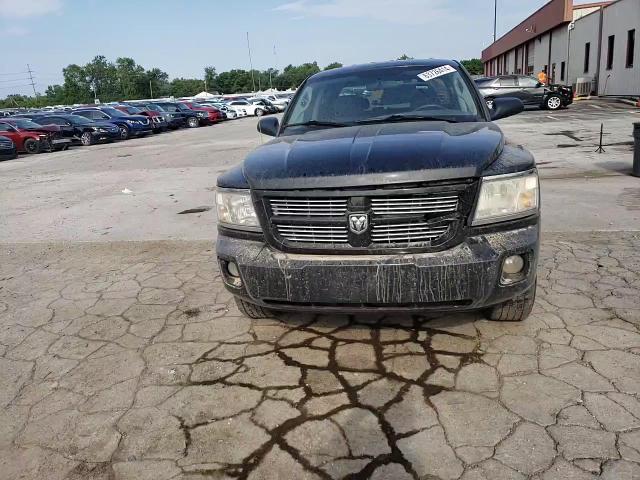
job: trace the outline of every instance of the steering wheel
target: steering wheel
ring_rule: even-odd
[[[413,111],[426,110],[430,109],[443,110],[447,110],[446,108],[441,105],[435,104],[425,104],[413,109]]]

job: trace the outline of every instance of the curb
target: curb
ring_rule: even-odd
[[[623,103],[637,107],[640,107],[640,100],[624,99],[617,99],[618,102]]]

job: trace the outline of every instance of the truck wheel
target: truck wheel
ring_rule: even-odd
[[[94,138],[90,132],[85,132],[81,134],[80,140],[82,145],[85,146],[89,146],[94,144]]]
[[[487,106],[489,109],[493,109],[493,106],[494,102],[493,98],[489,98],[485,99]]]
[[[264,115],[264,110],[263,110],[259,108],[255,110],[255,115],[258,117],[260,117]]]
[[[29,138],[24,141],[23,147],[24,146],[25,151],[30,154],[35,154],[40,153],[40,143],[37,139]]]
[[[239,298],[235,297],[235,301],[238,308],[244,315],[252,319],[262,319],[269,318],[273,317],[273,312],[269,310],[259,306],[250,303],[243,300]]]
[[[548,109],[551,110],[558,110],[562,105],[562,101],[560,97],[556,95],[551,95],[546,98],[544,106]]]
[[[486,315],[490,320],[499,321],[508,321],[512,322],[525,320],[531,312],[534,304],[536,292],[536,283],[528,290],[528,291],[513,299],[503,303],[494,306],[487,310]]]
[[[187,124],[189,128],[194,128],[199,126],[199,122],[198,118],[194,117],[189,117],[187,121]]]

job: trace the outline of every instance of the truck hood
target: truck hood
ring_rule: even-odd
[[[248,156],[243,165],[244,175],[251,189],[289,189],[354,187],[476,177],[501,154],[504,144],[504,134],[495,124],[484,122],[452,123],[428,121],[356,126],[351,127],[311,130],[299,135],[281,136],[255,150]]]

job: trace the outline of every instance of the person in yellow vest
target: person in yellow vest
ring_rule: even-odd
[[[546,69],[542,69],[538,74],[537,77],[539,82],[546,85],[548,81],[547,72],[546,74]]]

